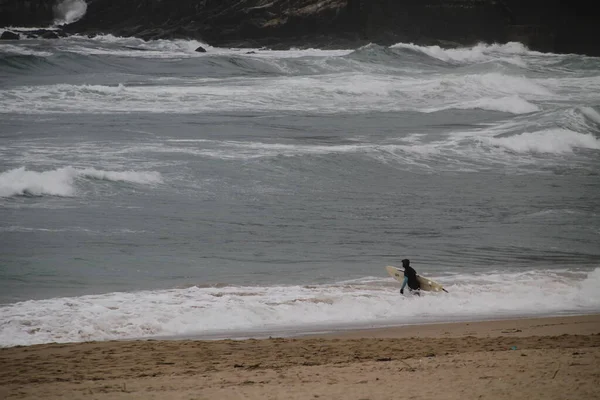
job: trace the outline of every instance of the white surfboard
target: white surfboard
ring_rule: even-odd
[[[428,278],[421,276],[417,274],[417,279],[419,282],[421,290],[428,291],[438,292],[442,291],[447,292],[442,285]],[[393,266],[386,266],[387,272],[395,279],[400,282],[403,282],[404,278],[404,272],[403,270]]]

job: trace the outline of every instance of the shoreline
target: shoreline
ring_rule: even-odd
[[[380,328],[356,329],[321,334],[307,335],[308,336],[329,336],[339,338],[407,338],[414,337],[427,338],[471,336],[476,337],[499,337],[506,333],[521,337],[530,336],[539,336],[573,334],[573,325],[577,325],[576,334],[583,335],[600,334],[600,314],[594,313],[584,314],[520,317],[449,322],[437,322],[384,327]],[[550,331],[544,328],[550,326],[555,327]],[[513,329],[510,333],[507,329]]]
[[[471,319],[461,319],[443,321],[439,320],[403,323],[339,325],[335,326],[316,326],[310,329],[286,328],[279,328],[259,330],[236,331],[235,333],[228,331],[204,334],[174,335],[164,335],[126,339],[113,339],[117,341],[158,340],[173,341],[190,340],[194,341],[247,340],[262,340],[272,338],[286,338],[290,339],[312,337],[371,337],[378,336],[385,337],[386,333],[393,332],[396,337],[401,332],[412,332],[416,333],[420,331],[435,332],[443,327],[458,327],[473,324],[502,324],[506,322],[513,322],[535,320],[557,319],[577,317],[588,317],[599,315],[598,312],[589,311],[574,313],[552,313],[535,315],[486,317],[475,317]],[[451,329],[456,332],[460,329]]]
[[[234,340],[138,340],[33,345],[0,349],[0,398],[29,398],[160,399],[222,399],[236,398],[253,399],[391,399],[403,397],[418,399],[490,398],[507,399],[545,398],[550,399],[588,399],[600,396],[600,313],[587,315],[510,319],[504,320],[431,324],[355,330],[281,338]]]

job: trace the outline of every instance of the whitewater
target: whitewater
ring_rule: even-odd
[[[28,39],[0,42],[0,346],[138,338],[241,338],[437,322],[598,313],[600,304],[600,59],[581,55],[532,52],[520,43],[485,44],[453,49],[402,43],[387,47],[375,45],[340,50],[298,49],[285,50],[216,48],[194,40],[143,40],[102,35],[92,38],[76,36],[52,40]],[[401,296],[398,283],[386,274],[385,265],[397,265],[407,257],[418,272],[442,283],[450,293]],[[73,21],[85,13],[85,3],[73,1],[61,8],[60,21]]]

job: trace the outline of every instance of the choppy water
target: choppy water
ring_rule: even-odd
[[[281,51],[208,48],[208,53],[196,53],[197,41],[144,41],[106,36],[93,39],[74,37],[52,41],[28,40],[0,43],[0,303],[0,345],[162,336],[238,337],[260,332],[301,332],[357,326],[380,326],[406,323],[596,312],[600,307],[600,58],[536,53],[517,43],[448,50],[400,43],[387,48],[374,45],[341,51],[303,50]],[[451,293],[402,298],[383,266],[398,263],[408,257],[417,271],[442,282]]]

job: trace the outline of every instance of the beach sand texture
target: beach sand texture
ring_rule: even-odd
[[[238,340],[152,340],[51,344],[0,349],[0,398],[7,399],[356,399],[600,399],[600,315],[427,325],[349,331],[300,337]]]

